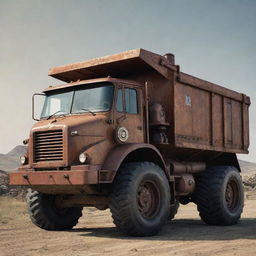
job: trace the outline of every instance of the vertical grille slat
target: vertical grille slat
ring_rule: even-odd
[[[53,131],[49,131],[35,132],[34,137],[34,160],[35,162],[48,161],[62,161],[63,159],[63,131],[61,130],[51,130]]]

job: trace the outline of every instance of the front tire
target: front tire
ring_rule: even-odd
[[[153,163],[147,162],[139,162],[135,163],[130,163],[126,164],[119,170],[114,182],[109,204],[114,222],[118,230],[126,234],[134,236],[151,236],[157,234],[169,217],[170,209],[170,190],[168,181],[164,172],[162,169]]]
[[[215,167],[212,167],[208,169],[200,175],[197,181],[196,187],[195,197],[199,214],[202,220],[206,223],[210,225],[231,225],[237,223],[241,215],[243,209],[244,203],[244,198],[243,187],[241,177],[238,171],[235,167],[229,166],[219,166]]]
[[[82,207],[60,208],[56,207],[56,196],[54,195],[45,194],[29,189],[26,197],[28,210],[32,221],[35,225],[43,229],[50,230],[66,230],[70,229],[78,223],[78,219],[82,216]]]

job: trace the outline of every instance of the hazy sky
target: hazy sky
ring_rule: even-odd
[[[31,118],[31,97],[34,92],[40,92],[50,84],[58,84],[58,81],[47,76],[48,69],[53,66],[61,65],[120,52],[135,48],[144,48],[160,54],[171,52],[176,55],[176,63],[181,65],[182,71],[219,84],[246,94],[251,97],[252,104],[250,110],[250,136],[251,142],[250,155],[238,157],[256,162],[256,81],[255,77],[256,69],[256,0],[161,0],[156,1],[150,0],[52,0],[0,0],[0,89],[1,128],[0,139],[0,153],[6,153],[28,136],[29,130],[33,122]]]

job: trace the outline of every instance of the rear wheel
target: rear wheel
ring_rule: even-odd
[[[118,230],[129,235],[138,236],[149,236],[154,235],[158,232],[169,217],[170,207],[170,193],[169,184],[165,174],[162,169],[153,163],[146,162],[130,163],[126,164],[119,170],[114,182],[109,205],[114,222]]]
[[[35,225],[43,229],[50,230],[66,230],[70,229],[78,223],[78,219],[82,216],[82,208],[80,207],[63,208],[57,207],[56,200],[56,195],[51,195],[45,194],[29,189],[26,197],[27,201],[28,210],[32,221]]]
[[[231,166],[219,166],[210,168],[206,171],[201,174],[197,181],[197,186],[195,194],[195,198],[200,216],[205,223],[212,225],[231,225],[237,223],[241,215],[243,208],[244,202],[244,198],[243,187],[241,177],[237,169]]]

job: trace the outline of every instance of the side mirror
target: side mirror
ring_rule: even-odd
[[[46,95],[43,93],[35,93],[34,95],[33,93],[32,100],[32,119],[36,121],[39,121],[40,119],[40,117],[42,109],[45,99]]]

